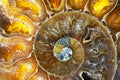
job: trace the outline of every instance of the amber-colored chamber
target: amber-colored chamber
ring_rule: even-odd
[[[120,66],[119,62],[120,58],[120,5],[120,0],[0,0],[0,80],[120,80]],[[70,61],[64,64],[58,61],[56,65],[53,63],[57,61],[55,57],[51,55],[54,45],[56,41],[63,37],[63,33],[65,36],[69,36],[74,38],[79,41],[84,49],[84,59],[78,71],[78,64],[74,62]],[[82,55],[75,55],[74,57],[78,59],[76,62],[81,63],[79,57]],[[75,65],[68,69],[66,66],[70,67],[72,63]],[[98,51],[100,51],[100,54],[94,54]],[[80,52],[78,48],[77,46],[76,51]],[[65,70],[62,72],[61,67]],[[83,26],[82,29],[78,26]],[[71,44],[74,46],[75,43]],[[37,48],[35,47],[37,44]],[[43,53],[46,55],[42,55]],[[57,32],[53,31],[56,30]],[[75,59],[70,58],[73,60]],[[60,71],[61,73],[57,72]]]

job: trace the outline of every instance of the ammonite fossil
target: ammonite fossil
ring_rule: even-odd
[[[120,0],[0,0],[0,80],[120,80]]]

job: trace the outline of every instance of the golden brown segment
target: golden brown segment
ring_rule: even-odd
[[[38,22],[45,19],[46,15],[46,10],[42,1],[43,0],[33,0],[35,1],[31,0],[9,0],[10,6],[11,7],[13,11],[24,14],[28,16],[30,18],[35,22]]]
[[[88,0],[66,0],[69,2],[67,2],[70,7],[76,10],[80,10],[80,8],[83,12],[86,2],[87,3]]]
[[[84,53],[85,55],[83,47],[80,42],[77,41],[77,39],[70,39],[71,44],[70,42],[71,45],[70,46],[73,51],[73,56],[74,60],[80,64],[82,64],[84,61]],[[78,53],[79,53],[79,54],[78,55]]]
[[[64,9],[65,8],[65,4],[66,0],[44,0],[44,2],[45,2],[48,9],[49,10],[53,11],[58,12]]]
[[[48,77],[48,76],[47,72],[46,72],[39,67],[37,73],[33,75],[30,79],[31,80],[49,80]]]
[[[34,57],[30,58],[27,59],[23,60],[22,60],[16,63],[15,66],[14,75],[12,75],[16,77],[12,77],[16,80],[25,80],[29,79],[29,78],[31,75],[32,74],[35,72],[37,65],[36,61]]]
[[[112,9],[113,9],[113,8],[117,2],[117,0],[89,0],[88,7],[91,14],[96,17],[102,19],[103,16]]]
[[[52,8],[59,8],[61,4],[61,0],[48,0],[51,5]]]
[[[3,14],[1,10],[0,14],[1,18],[0,20],[1,20],[0,24],[0,28],[1,28],[6,32],[3,34],[7,34],[9,36],[21,36],[27,38],[33,37],[34,33],[35,34],[37,27],[38,26],[35,26],[29,18],[21,14],[15,13],[15,14],[11,16],[10,14],[8,18],[5,14],[4,16],[4,12]]]
[[[20,36],[28,38],[33,36],[37,28],[34,24],[33,26],[33,24],[29,18],[23,15],[12,11],[9,6],[8,0],[4,0],[0,1],[0,2],[2,5],[0,8],[0,18],[1,16],[0,21],[0,28],[2,28],[4,32],[4,33],[1,34],[7,34],[9,36]]]
[[[6,26],[6,32],[9,33],[19,33],[28,34],[30,32],[29,27],[29,26],[24,24],[24,22],[16,22],[18,21],[14,22],[10,25]]]
[[[108,15],[107,20],[107,24],[111,31],[112,35],[116,36],[115,35],[116,33],[120,31],[120,5],[119,5]]]
[[[5,64],[10,64],[14,62],[19,59],[24,58],[28,56],[29,56],[29,55],[32,50],[32,42],[24,40],[24,39],[16,37],[12,38],[7,38],[0,36],[0,63]]]
[[[32,57],[25,59],[24,59],[20,61],[19,61],[13,65],[7,66],[2,65],[4,66],[0,66],[0,70],[1,68],[0,73],[1,74],[2,74],[0,77],[0,79],[3,79],[4,77],[4,80],[28,80],[31,75],[36,71],[37,64],[35,59],[33,55]]]

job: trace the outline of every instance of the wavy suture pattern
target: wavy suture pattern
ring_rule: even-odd
[[[69,75],[74,75],[75,73],[80,75],[82,78],[82,74],[85,72],[91,75],[89,75],[91,79],[100,80],[102,79],[109,80],[113,78],[109,76],[115,75],[114,74],[114,70],[116,62],[115,58],[116,56],[116,52],[114,47],[115,47],[111,40],[111,38],[105,27],[87,15],[83,13],[73,12],[65,12],[67,13],[60,14],[56,16],[53,17],[45,23],[42,26],[38,32],[36,37],[35,46],[35,53],[37,58],[39,62],[41,67],[42,67],[49,72],[50,72],[51,76],[53,74],[61,78],[62,76],[63,78]],[[56,40],[59,40],[62,36],[62,38],[67,36],[77,39],[73,41],[72,40],[70,37],[70,45],[73,45],[68,48],[71,48],[73,53],[72,57],[69,61],[65,62],[60,61],[55,58],[57,57],[54,57],[53,48],[56,42]],[[81,43],[77,43],[78,40]],[[68,44],[66,42],[66,48]],[[60,49],[58,47],[58,53]],[[108,67],[109,64],[109,69]]]
[[[120,0],[0,0],[0,80],[120,80],[120,31]],[[54,54],[59,54],[63,56],[59,58],[62,59],[64,54],[65,56],[68,49],[72,49],[72,54],[70,59],[65,61],[60,61]],[[67,37],[71,39],[61,41],[56,47],[56,42]]]

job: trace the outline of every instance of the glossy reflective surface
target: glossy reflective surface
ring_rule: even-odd
[[[0,0],[0,80],[120,80],[120,69],[119,65],[120,61],[120,18],[119,13],[120,15],[120,0]]]

